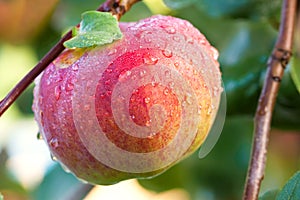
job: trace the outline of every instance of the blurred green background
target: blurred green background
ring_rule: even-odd
[[[171,15],[188,20],[202,32],[219,51],[220,55],[219,59],[221,66],[227,99],[227,115],[224,128],[217,144],[211,153],[203,159],[198,159],[198,152],[189,158],[175,166],[162,175],[150,180],[138,180],[143,189],[136,182],[128,181],[122,184],[134,185],[142,193],[144,198],[156,199],[229,200],[241,199],[248,163],[251,146],[253,127],[253,118],[264,77],[267,59],[271,52],[276,38],[279,24],[281,4],[281,0],[165,0],[166,5],[160,0],[146,0],[133,6],[131,10],[122,17],[121,21],[135,21],[156,14]],[[0,118],[0,191],[6,200],[23,199],[83,199],[86,192],[82,189],[86,186],[70,174],[64,172],[61,167],[50,159],[50,154],[45,144],[36,137],[38,131],[31,109],[33,84],[20,97],[14,105]],[[64,32],[78,23],[82,12],[96,9],[102,1],[96,0],[53,0],[45,2],[41,0],[15,0],[11,1],[0,1],[0,98],[2,99],[9,91],[38,61],[59,39]],[[267,164],[266,175],[262,185],[261,193],[274,189],[281,188],[291,175],[300,168],[300,96],[291,77],[291,65],[289,65],[285,73],[274,114]],[[98,187],[100,191],[112,190],[111,196],[103,197],[101,199],[112,199],[114,195],[128,186],[123,186]],[[129,189],[131,193],[128,198],[124,193],[121,199],[142,199],[133,195],[133,189]],[[98,194],[85,199],[100,199]],[[300,64],[294,61],[293,65]]]

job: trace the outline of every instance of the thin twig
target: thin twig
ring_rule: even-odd
[[[70,30],[65,36],[61,38],[55,46],[48,52],[30,72],[11,90],[4,99],[0,101],[0,117],[12,104],[22,93],[33,81],[59,54],[66,48],[63,45],[64,42],[72,37],[72,33]],[[102,4],[97,10],[105,12],[111,12],[118,20],[126,12],[130,9],[132,5],[136,3],[141,0],[108,0]]]
[[[260,188],[260,187],[264,174],[268,142],[272,116],[280,84],[285,68],[289,61],[291,53],[294,31],[295,18],[296,16],[297,0],[284,0],[282,6],[281,21],[279,33],[275,46],[268,62],[268,67],[266,77],[260,97],[255,117],[254,136],[252,150],[251,161],[249,166],[247,178],[244,193],[243,200],[257,200]]]

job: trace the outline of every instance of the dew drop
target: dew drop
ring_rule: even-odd
[[[173,82],[169,82],[168,85],[170,88],[174,88],[175,83]]]
[[[146,74],[146,70],[141,70],[140,73],[141,78],[142,77]]]
[[[157,80],[156,76],[152,76],[151,80],[151,84],[154,88],[156,86],[158,81]]]
[[[126,75],[129,76],[131,75],[131,71],[127,70],[129,71],[126,71]]]
[[[170,26],[171,27],[167,27],[164,29],[167,33],[171,34],[175,34],[176,33],[176,29],[175,28]]]
[[[55,150],[59,145],[59,143],[57,138],[52,138],[49,143],[50,147],[54,148]]]
[[[151,43],[151,41],[152,41],[150,37],[145,37],[144,39],[145,43]]]
[[[170,94],[169,93],[169,90],[167,89],[165,89],[163,93],[166,95]]]
[[[218,87],[215,86],[213,89],[213,96],[217,96],[219,90]]]
[[[212,113],[211,107],[209,107],[207,111],[207,115],[211,115]]]
[[[43,140],[43,137],[41,133],[39,131],[37,134],[37,139],[39,140]]]
[[[186,102],[189,104],[193,103],[192,102],[191,98],[192,100],[192,95],[189,93],[187,93],[186,98]]]
[[[73,66],[72,64],[72,69],[73,71],[77,71],[79,68],[80,67],[76,64],[74,64]]]
[[[57,158],[52,154],[50,154],[50,156],[53,161],[57,161]]]
[[[211,110],[215,110],[217,108],[213,105],[211,105]]]
[[[151,123],[151,120],[147,120],[145,124],[147,127],[150,127]]]
[[[146,104],[150,103],[151,99],[150,97],[146,97],[145,99],[144,97],[144,101]]]
[[[217,60],[219,56],[219,54],[217,50],[213,47],[209,48],[211,49],[212,53],[214,59]]]
[[[73,90],[74,86],[73,83],[68,82],[66,86],[66,91],[70,91]]]
[[[153,139],[156,134],[155,131],[154,133],[150,133],[147,137],[149,139]]]
[[[198,107],[198,108],[197,112],[198,110],[198,114],[201,114],[202,106],[200,104]]]
[[[172,55],[172,51],[165,49],[166,50],[162,50],[162,54],[166,57],[168,58],[172,57],[173,53]]]
[[[136,117],[135,116],[135,115],[132,115],[130,116],[133,121]]]
[[[145,57],[143,58],[144,64],[150,65],[154,65],[158,62],[158,58],[154,57]]]
[[[174,36],[173,39],[173,40],[177,42],[181,40],[180,39],[178,36]]]
[[[56,100],[59,100],[61,93],[61,87],[60,86],[56,86],[54,89],[54,93]]]
[[[112,55],[116,53],[117,51],[117,49],[111,49],[108,53],[108,55]]]
[[[179,67],[179,63],[178,62],[174,62],[174,65],[177,69]]]
[[[105,71],[108,73],[112,73],[114,71],[110,68],[107,68]]]
[[[187,41],[189,44],[194,44],[194,42],[193,38],[188,38]]]

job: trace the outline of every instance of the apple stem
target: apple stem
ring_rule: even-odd
[[[267,65],[267,71],[266,76],[260,96],[254,120],[254,134],[253,139],[251,159],[246,180],[243,199],[246,200],[254,200],[258,199],[259,192],[262,180],[263,180],[266,161],[267,148],[270,135],[270,131],[272,116],[280,84],[285,68],[288,63],[291,56],[292,45],[294,33],[294,29],[297,7],[297,0],[284,0],[282,5],[281,18],[279,33],[275,46],[269,59]]]
[[[44,56],[32,70],[27,73],[23,78],[0,102],[0,118],[3,114],[32,82],[65,48],[63,45],[64,42],[72,37],[72,31],[70,31],[60,39],[57,44],[53,46],[51,50]],[[130,9],[132,5],[136,3],[141,0],[107,0],[96,10],[99,11],[106,12],[110,12],[119,20],[122,15]]]

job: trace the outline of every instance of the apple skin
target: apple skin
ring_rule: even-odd
[[[203,35],[187,21],[172,17],[158,15],[140,21],[136,23],[119,23],[124,38],[111,44],[93,48],[65,50],[58,58],[51,63],[35,82],[33,109],[40,131],[52,154],[66,169],[74,174],[79,178],[93,184],[110,185],[126,179],[151,177],[159,174],[194,152],[204,141],[213,123],[218,107],[222,90],[221,83],[221,75],[217,61],[218,53],[209,43]]]

